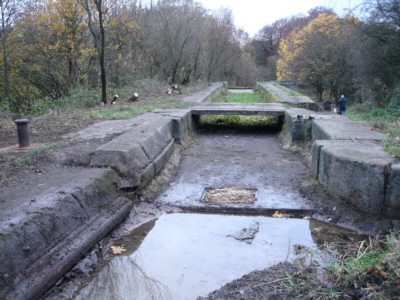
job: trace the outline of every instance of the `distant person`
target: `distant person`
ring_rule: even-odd
[[[328,99],[324,101],[323,104],[323,110],[326,111],[331,111],[331,106],[332,102]]]
[[[341,95],[341,97],[338,102],[339,106],[339,111],[338,113],[342,115],[344,115],[346,110],[346,100],[344,96],[345,95]]]

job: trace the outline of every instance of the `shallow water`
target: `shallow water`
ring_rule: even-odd
[[[135,253],[128,251],[119,256],[114,257],[89,283],[80,293],[76,299],[194,299],[198,296],[203,296],[229,282],[255,270],[263,269],[286,259],[290,260],[294,258],[294,245],[301,245],[312,248],[316,248],[309,228],[310,224],[308,220],[260,217],[195,214],[172,214],[161,216]],[[255,225],[259,228],[250,244],[236,239],[231,236],[246,229],[254,228]]]

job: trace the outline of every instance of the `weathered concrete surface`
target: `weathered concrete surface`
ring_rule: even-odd
[[[324,141],[316,141],[313,146],[313,160],[312,164],[314,174],[321,184],[325,186],[330,193],[345,200],[362,211],[371,214],[381,214],[385,208],[386,177],[388,173],[388,169],[393,160],[391,156],[385,152],[382,146],[378,143],[368,141],[360,142],[337,140],[330,141],[326,140]]]
[[[100,167],[110,167],[116,170],[125,177],[130,179],[129,187],[144,186],[156,173],[156,169],[154,163],[156,159],[173,140],[173,123],[171,118],[162,116],[158,114],[149,113],[144,115],[144,121],[139,125],[127,131],[108,143],[97,148],[94,152],[92,157],[91,166]]]
[[[119,179],[111,169],[53,168],[47,170],[42,175],[34,177],[22,187],[10,187],[2,191],[0,200],[0,299],[36,299],[51,286],[70,268],[99,240],[117,224],[129,213],[130,205],[129,201],[118,196],[116,187]]]
[[[162,116],[171,118],[173,123],[173,137],[177,142],[182,143],[192,130],[192,116],[190,110],[180,109],[170,109],[166,110],[156,110],[152,112]]]
[[[311,139],[311,129],[312,121],[318,116],[313,112],[305,109],[299,108],[291,108],[285,110],[285,129],[292,143],[301,142],[299,143],[305,142]]]
[[[191,108],[192,115],[256,115],[261,115],[280,116],[284,115],[285,108],[281,104],[275,103],[253,103],[249,104],[233,103],[203,103]]]
[[[275,210],[289,213],[304,214],[309,214],[312,209],[312,204],[300,194],[299,189],[301,183],[308,175],[308,170],[296,154],[284,150],[280,147],[278,137],[273,134],[237,134],[230,133],[225,135],[211,134],[202,134],[190,148],[186,150],[176,177],[167,189],[162,192],[156,201],[163,204],[174,205],[186,209],[191,209],[196,211],[246,213],[260,213],[273,214]],[[253,204],[214,204],[201,201],[205,188],[217,188],[229,187],[252,188],[257,189],[257,201]]]
[[[307,109],[315,111],[321,111],[321,109],[318,104],[317,104],[307,96],[293,96],[283,88],[277,87],[271,82],[257,82],[257,89],[271,101],[276,102],[288,104],[296,107],[301,108]]]
[[[191,103],[198,103],[206,101],[212,101],[212,99],[218,97],[223,93],[225,93],[227,88],[225,83],[214,83],[207,88],[200,91],[196,92],[191,95],[186,97],[181,100],[182,102]]]
[[[389,179],[387,193],[387,207],[386,214],[390,217],[394,217],[400,219],[400,163],[398,163],[391,166],[390,176]]]
[[[384,134],[380,132],[371,130],[371,127],[367,126],[365,123],[351,120],[344,116],[335,115],[330,118],[322,119],[317,119],[313,121],[312,128],[312,137],[313,141],[316,140],[365,140],[380,141],[386,138]]]
[[[68,138],[79,141],[84,141],[98,139],[104,139],[111,136],[121,134],[128,130],[137,126],[141,124],[146,119],[145,115],[141,115],[134,118],[126,120],[108,120],[99,122],[92,125],[76,133],[67,134],[62,137],[64,138]]]
[[[246,93],[253,94],[256,92],[252,89],[245,88],[241,89],[236,88],[232,89],[234,88],[229,88],[228,91],[230,93]]]

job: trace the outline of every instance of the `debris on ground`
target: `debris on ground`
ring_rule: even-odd
[[[224,203],[245,204],[251,204],[255,203],[256,193],[255,189],[248,189],[232,187],[224,188],[208,189],[203,199],[204,202],[211,203]]]
[[[289,218],[290,216],[291,215],[280,213],[282,212],[277,211],[276,210],[272,216],[274,218]]]
[[[227,237],[231,237],[239,241],[246,242],[247,244],[251,244],[252,242],[259,230],[259,224],[260,223],[256,222],[247,228],[244,228],[238,232],[237,232],[233,234],[228,234]]]
[[[111,246],[110,249],[111,247],[111,252],[115,255],[121,254],[126,251],[126,249],[120,246]]]

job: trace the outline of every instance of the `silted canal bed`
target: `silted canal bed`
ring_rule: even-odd
[[[282,149],[276,131],[262,131],[247,132],[222,129],[212,132],[202,131],[184,154],[177,173],[154,201],[160,205],[170,205],[177,206],[192,213],[165,214],[161,216],[146,233],[133,231],[130,239],[114,243],[126,250],[99,268],[76,296],[76,299],[195,299],[199,296],[204,296],[227,283],[255,270],[261,270],[283,261],[291,261],[296,258],[296,249],[316,250],[317,246],[310,229],[317,223],[303,218],[312,214],[313,203],[300,192],[301,183],[308,178],[309,172],[299,155]],[[147,234],[140,246],[135,242],[137,237]],[[268,215],[281,217],[289,214],[298,218],[273,218]],[[236,197],[241,201],[228,201]],[[192,212],[204,212],[198,214]]]
[[[325,229],[323,223],[311,220],[263,217],[259,216],[243,216],[181,213],[177,214],[167,214],[160,217],[139,246],[129,244],[143,232],[133,231],[131,239],[115,243],[125,250],[99,269],[77,294],[75,299],[195,299],[199,296],[204,296],[229,282],[255,270],[261,270],[283,261],[289,262],[298,257],[303,257],[317,249],[317,244],[335,238],[335,230]],[[352,233],[346,232],[346,237],[351,238]],[[320,235],[321,231],[329,234],[328,236]]]
[[[110,260],[102,262],[89,280],[82,285],[72,298],[79,299],[195,299],[199,296],[204,296],[216,289],[250,272],[263,269],[284,261],[291,261],[303,253],[297,250],[314,251],[318,243],[326,239],[321,233],[335,231],[331,229],[319,231],[313,228],[318,222],[309,219],[316,207],[315,202],[302,192],[302,186],[309,177],[309,172],[300,155],[282,149],[276,131],[232,131],[225,128],[210,132],[202,131],[188,148],[183,151],[182,159],[176,174],[153,201],[158,205],[179,207],[188,213],[163,214],[154,224],[147,224],[148,229],[135,231],[128,237],[115,243],[117,255]],[[251,201],[206,201],[206,192],[215,190],[219,193],[238,191],[250,191]],[[291,218],[272,218],[290,216]]]
[[[228,131],[217,132],[203,132],[185,152],[176,175],[169,184],[155,200],[158,204],[166,204],[197,212],[224,212],[246,214],[267,214],[271,215],[277,210],[284,213],[288,213],[298,216],[306,216],[311,214],[314,209],[313,203],[301,191],[301,186],[309,177],[309,172],[300,155],[286,150],[282,149],[276,132],[269,133],[260,131],[256,132]],[[253,190],[256,194],[256,199],[247,203],[222,203],[205,201],[205,192],[223,188]]]

